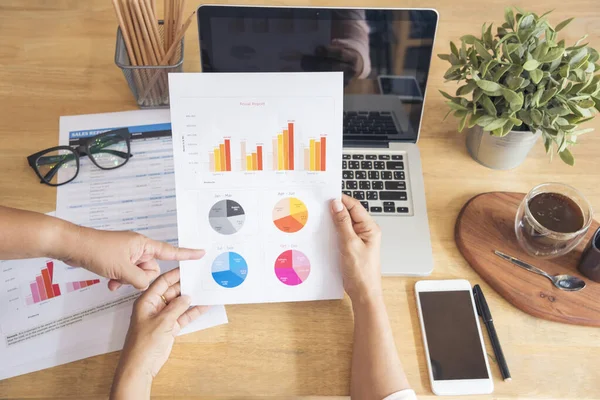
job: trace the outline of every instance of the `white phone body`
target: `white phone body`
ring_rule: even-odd
[[[437,395],[471,395],[492,393],[494,388],[488,360],[485,349],[479,319],[473,298],[471,284],[466,280],[425,280],[416,282],[415,289],[416,297],[430,381],[433,393]],[[432,364],[432,356],[436,357],[435,364],[436,372]],[[426,327],[429,327],[429,341]]]

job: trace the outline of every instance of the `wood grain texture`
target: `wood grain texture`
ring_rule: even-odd
[[[583,250],[600,224],[594,220],[582,242],[570,253],[554,259],[540,259],[529,255],[520,248],[514,231],[515,217],[520,203],[524,197],[524,193],[492,192],[476,196],[468,201],[460,212],[456,222],[455,237],[458,248],[474,270],[493,288],[508,301],[516,307],[534,316],[557,322],[600,327],[600,285],[582,276],[577,269]],[[531,264],[545,271],[551,275],[566,274],[578,276],[586,281],[587,287],[578,292],[568,292],[558,289],[546,278],[522,269],[495,255],[493,250],[497,250]]]
[[[497,329],[514,381],[503,383],[485,334],[495,385],[494,395],[469,397],[475,399],[600,399],[598,365],[600,358],[600,329],[556,323],[533,317],[516,309],[490,288],[466,262],[454,243],[455,218],[465,202],[476,194],[492,191],[528,192],[536,184],[549,181],[567,182],[580,190],[600,210],[600,171],[598,164],[600,133],[583,135],[574,149],[576,167],[567,167],[556,158],[550,163],[540,142],[521,167],[511,171],[494,171],[481,166],[469,158],[455,120],[442,121],[447,109],[437,89],[456,90],[456,84],[442,82],[447,63],[433,57],[419,146],[421,152],[435,267],[431,279],[463,278],[481,284],[493,313]],[[41,185],[26,163],[26,155],[57,144],[59,116],[138,109],[121,72],[114,64],[116,21],[110,0],[1,0],[0,5],[0,204],[43,212],[55,210],[56,190]],[[154,382],[154,399],[190,399],[243,398],[348,395],[352,336],[352,317],[349,301],[339,301],[226,307],[231,324],[178,338],[170,359]],[[448,42],[468,33],[479,33],[483,22],[502,22],[504,5],[512,4],[539,12],[556,9],[549,19],[555,23],[572,16],[578,18],[559,34],[571,43],[587,33],[590,44],[600,49],[600,11],[597,0],[454,0],[373,0],[368,2],[355,0],[244,0],[248,4],[326,6],[433,7],[439,10],[440,22],[434,53],[448,53]],[[106,399],[119,353],[112,353],[0,382],[0,398]],[[398,350],[409,380],[421,399],[434,399],[428,380],[413,288],[417,278],[384,278],[384,292]],[[200,71],[197,29],[195,21],[186,35],[184,71]],[[201,2],[187,1],[186,15],[192,12]],[[600,129],[600,118],[586,125]],[[158,15],[162,15],[162,1],[157,1]],[[227,0],[211,0],[211,3],[235,3]]]

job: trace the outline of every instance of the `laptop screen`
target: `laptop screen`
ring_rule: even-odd
[[[345,95],[373,95],[382,94],[393,95],[402,101],[402,106],[410,122],[411,136],[404,139],[415,141],[419,129],[438,16],[434,10],[418,10],[283,8],[235,6],[201,6],[198,11],[202,65],[203,72],[261,72],[344,71]]]

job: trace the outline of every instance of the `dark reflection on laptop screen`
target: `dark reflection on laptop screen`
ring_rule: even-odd
[[[421,116],[438,14],[430,10],[382,10],[226,7],[208,7],[199,8],[202,66],[204,72],[261,72],[344,71],[345,94],[382,94],[396,95],[401,99],[413,129],[417,132]]]

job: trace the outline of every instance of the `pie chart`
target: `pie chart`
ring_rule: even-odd
[[[297,286],[304,282],[308,277],[310,273],[310,261],[305,255],[305,254],[297,250],[287,250],[279,255],[275,262],[275,274],[281,282],[289,286]]]
[[[232,200],[220,200],[212,206],[209,212],[209,224],[216,232],[225,235],[231,235],[239,231],[243,227],[245,219],[245,212],[240,204]]]
[[[305,204],[300,200],[293,197],[280,200],[275,206],[273,210],[273,221],[276,227],[283,232],[288,233],[294,233],[300,231],[306,224],[308,220],[308,210]]]
[[[212,264],[212,276],[216,283],[225,288],[233,288],[242,284],[245,280],[247,276],[248,270],[246,261],[240,254],[233,252],[225,252],[216,257]]]

